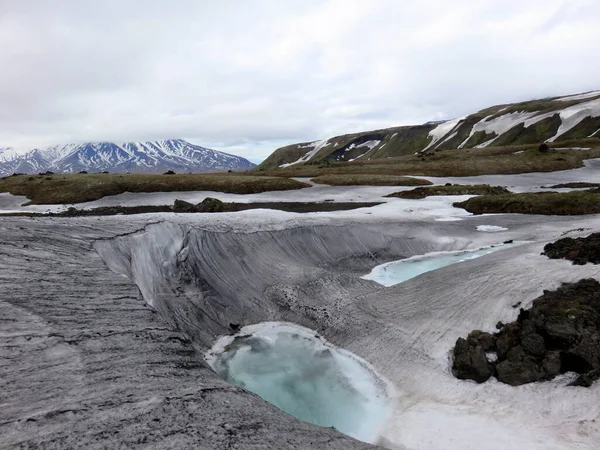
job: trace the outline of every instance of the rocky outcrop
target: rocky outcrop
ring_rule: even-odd
[[[471,379],[481,383],[486,381],[493,375],[493,366],[487,359],[485,352],[493,347],[494,337],[488,333],[477,330],[470,333],[467,339],[459,338],[454,349],[454,362],[453,369],[457,377],[461,379]]]
[[[201,202],[196,205],[179,199],[175,200],[174,204],[172,208],[174,212],[181,213],[191,213],[214,212],[222,212],[226,211],[226,204],[218,199],[214,198],[207,197]]]
[[[584,238],[564,238],[552,243],[547,244],[544,248],[543,254],[549,258],[554,259],[566,259],[571,261],[577,265],[583,265],[589,262],[593,264],[600,264],[600,233],[594,233]]]
[[[173,212],[180,213],[190,213],[197,212],[196,210],[196,206],[193,204],[182,200],[176,199],[174,203],[172,208]]]
[[[443,186],[424,186],[407,191],[396,192],[385,196],[386,197],[396,197],[406,199],[421,199],[429,196],[442,195],[493,195],[510,194],[510,191],[501,186],[491,186],[486,184],[476,185],[457,185],[447,184]]]
[[[600,188],[600,183],[590,182],[571,182],[567,183],[562,183],[549,186],[550,189],[569,188],[573,189],[592,188]]]
[[[196,209],[200,212],[225,212],[225,204],[221,201],[215,198],[206,197],[200,204],[196,205]]]
[[[593,279],[583,279],[576,283],[564,284],[555,291],[545,291],[543,295],[534,301],[530,310],[522,309],[516,322],[505,325],[495,334],[485,333],[478,330],[471,332],[467,339],[459,338],[454,348],[453,372],[457,378],[474,380],[480,383],[486,381],[494,374],[500,381],[515,386],[536,381],[549,380],[562,373],[573,372],[581,375],[571,384],[578,386],[590,386],[595,380],[600,379],[600,283]],[[494,353],[495,357],[488,356]]]

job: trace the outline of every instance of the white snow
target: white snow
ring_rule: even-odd
[[[546,142],[554,142],[559,137],[576,126],[587,117],[596,117],[600,116],[600,99],[596,99],[591,101],[577,104],[560,111],[560,117],[562,122],[555,136],[547,140]]]
[[[531,112],[513,112],[496,117],[490,120],[490,115],[474,125],[468,137],[460,146],[464,146],[470,137],[477,132],[496,133],[497,137],[489,140],[477,146],[479,148],[487,147],[503,134],[522,123],[527,128],[532,125],[543,120],[558,114],[562,122],[555,136],[545,142],[552,142],[562,135],[578,125],[581,121],[587,117],[595,117],[600,116],[600,99],[590,101],[571,106],[561,110],[556,110],[541,114],[537,111]]]
[[[592,91],[587,93],[574,95],[558,98],[555,100],[562,101],[571,101],[585,99],[600,96],[600,91]]]
[[[457,136],[458,132],[459,131],[457,131],[450,134],[438,144],[438,146],[442,144],[451,140]]]
[[[496,137],[494,137],[490,139],[489,140],[482,143],[476,146],[476,148],[484,148],[488,146],[498,138]]]
[[[317,141],[313,149],[309,151],[297,160],[291,163],[284,163],[278,167],[283,168],[308,161],[314,156],[323,148],[332,145],[326,139],[321,141]],[[305,147],[300,147],[303,148]]]
[[[444,122],[438,125],[433,129],[429,132],[428,136],[432,139],[430,143],[423,149],[420,151],[422,152],[427,150],[433,146],[445,136],[453,130],[465,117],[462,117]]]
[[[479,225],[476,227],[477,231],[484,232],[499,232],[506,231],[509,229],[504,227],[492,225]]]
[[[371,140],[365,142],[361,144],[357,144],[353,143],[343,152],[347,152],[354,149],[355,148],[360,148],[365,147],[368,149],[359,155],[354,158],[347,160],[350,162],[360,158],[366,155],[367,154],[376,146],[382,141],[379,140]]]
[[[497,137],[489,140],[485,143],[485,147],[494,141],[502,134],[514,127],[529,120],[537,114],[537,112],[513,112],[490,119],[491,115],[485,118],[473,126],[469,138],[477,132],[496,133]]]
[[[592,149],[588,147],[558,147],[556,148],[551,148],[551,150],[577,150],[586,151]]]
[[[368,148],[368,151],[364,153],[366,153],[371,150],[381,142],[380,140],[371,140],[360,144],[357,144],[353,143],[344,151],[347,152],[355,148],[359,148],[366,147]]]

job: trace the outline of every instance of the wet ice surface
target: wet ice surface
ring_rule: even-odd
[[[316,336],[315,332],[292,324],[268,322],[242,328],[236,339],[228,336],[220,339],[207,355],[207,361],[216,372],[231,383],[246,388],[288,413],[302,420],[324,427],[332,426],[344,433],[363,441],[373,443],[378,439],[379,433],[391,411],[389,400],[389,386],[379,376],[368,363],[351,353],[338,348]]]
[[[370,273],[360,278],[374,281],[386,287],[390,287],[431,271],[454,264],[478,258],[514,245],[516,244],[501,244],[501,245],[486,247],[480,249],[452,252],[436,252],[424,255],[420,255],[405,259],[391,262],[376,266]]]

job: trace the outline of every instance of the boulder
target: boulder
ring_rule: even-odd
[[[542,254],[552,259],[566,259],[571,261],[576,265],[583,265],[589,262],[593,264],[600,264],[600,233],[594,233],[584,238],[564,238],[552,243],[546,245]]]
[[[516,346],[511,349],[506,359],[498,363],[496,367],[497,375],[498,380],[510,385],[516,386],[531,382],[537,381],[544,378],[545,373],[542,367],[535,358],[527,354],[521,346]]]
[[[521,329],[521,325],[517,323],[511,323],[505,325],[500,331],[497,335],[496,344],[499,359],[504,359],[510,349],[519,344],[520,340]]]
[[[543,337],[535,332],[524,337],[521,342],[521,345],[525,352],[530,355],[536,357],[544,357],[546,353],[545,343]]]
[[[600,369],[596,369],[588,372],[579,376],[576,380],[571,383],[570,382],[570,386],[576,386],[589,387],[596,381],[600,378]]]
[[[493,370],[491,365],[487,360],[485,352],[483,348],[475,339],[467,340],[459,338],[456,343],[453,354],[454,355],[453,370],[457,378],[462,379],[469,379],[481,383],[485,382],[492,376]]]
[[[197,212],[196,206],[188,202],[182,200],[176,199],[172,208],[174,212],[181,213],[188,213]]]
[[[482,347],[485,352],[487,352],[495,349],[496,343],[496,337],[490,333],[484,332],[480,330],[475,330],[469,334],[467,340],[469,341],[473,340]]]
[[[215,198],[206,197],[200,204],[196,205],[196,210],[199,212],[225,212],[225,204],[221,201]]]
[[[454,349],[454,372],[457,377],[485,381],[488,371],[494,372],[499,381],[515,386],[526,383],[551,379],[562,373],[573,372],[581,374],[572,386],[589,386],[600,378],[600,283],[593,279],[583,279],[575,283],[565,283],[555,291],[544,291],[543,295],[534,301],[530,310],[521,309],[517,321],[505,325],[501,323],[497,333],[491,334],[476,330],[470,333],[466,339],[459,339]],[[487,361],[485,351],[496,351],[497,361]]]
[[[559,351],[549,351],[546,355],[542,362],[542,367],[545,373],[545,379],[551,379],[560,374],[561,372],[561,367],[562,363],[560,353]]]

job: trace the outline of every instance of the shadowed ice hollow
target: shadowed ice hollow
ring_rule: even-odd
[[[390,414],[389,387],[367,362],[349,352],[338,348],[316,335],[314,331],[288,323],[268,322],[243,328],[236,337],[222,337],[207,355],[207,361],[216,372],[230,383],[243,387],[259,395],[264,399],[297,418],[320,426],[333,427],[346,434],[366,442],[374,443],[378,439],[379,431]]]

